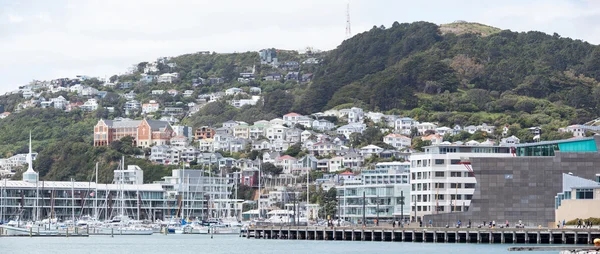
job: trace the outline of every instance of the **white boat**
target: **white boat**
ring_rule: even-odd
[[[40,227],[36,227],[24,228],[5,225],[0,225],[0,227],[4,229],[2,230],[4,235],[13,236],[37,235],[57,235],[59,234],[58,230],[49,230],[41,229]]]
[[[90,228],[89,234],[92,235],[152,235],[154,232],[152,228],[139,227],[135,226],[129,226],[125,227],[102,227]]]
[[[292,220],[294,212],[293,211],[285,210],[273,210],[269,212],[266,214],[270,217],[264,221],[269,222],[275,224],[285,224],[294,222]]]

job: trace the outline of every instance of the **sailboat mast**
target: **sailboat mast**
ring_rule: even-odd
[[[186,187],[185,178],[186,180],[185,171],[185,165],[186,164],[182,163],[183,178],[184,184],[183,182],[182,199],[182,211],[181,215],[182,219],[185,218],[186,212],[185,214],[186,196]]]
[[[71,184],[72,182],[71,189],[71,200],[72,208],[71,206],[72,214],[72,222],[74,226],[75,224],[75,206],[74,189],[74,180],[75,179],[71,178]]]
[[[120,189],[121,199],[120,215],[123,216],[125,215],[124,209],[125,205],[124,188],[123,184],[124,182],[124,156],[122,156],[121,169]]]
[[[97,207],[97,203],[98,199],[97,200],[98,194],[98,162],[96,163],[95,172],[95,183],[94,200],[94,217],[97,221],[99,219]]]
[[[261,208],[260,205],[261,187],[261,161],[259,158],[259,166],[258,183],[258,195],[259,193],[257,200],[257,206],[259,214],[259,219],[262,218]]]

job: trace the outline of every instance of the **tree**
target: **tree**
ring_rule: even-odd
[[[423,147],[431,145],[431,141],[428,140],[424,141],[421,138],[417,137],[418,138],[413,138],[412,143],[412,148],[420,152],[423,152]]]
[[[472,79],[479,76],[479,75],[483,74],[484,68],[482,64],[477,63],[476,59],[463,54],[457,54],[452,60],[450,65],[455,71],[458,79],[463,87],[467,87],[467,85],[470,81]]]
[[[111,83],[115,83],[118,79],[118,76],[116,75],[114,75],[110,77],[109,80]]]
[[[322,219],[323,218],[327,218],[328,216],[334,219],[337,213],[337,191],[335,187],[331,187],[327,192],[322,191],[322,188],[320,193],[318,193],[318,203],[322,208],[320,211]]]
[[[283,90],[276,90],[266,94],[264,97],[264,108],[266,112],[272,113],[277,115],[281,115],[289,113],[294,104],[294,96],[291,94]]]
[[[284,155],[288,155],[294,157],[296,157],[302,150],[302,144],[299,142],[289,147],[288,148],[284,153]]]
[[[261,170],[266,174],[274,176],[281,174],[283,172],[283,168],[280,166],[276,166],[273,164],[269,162],[267,162],[261,164]]]

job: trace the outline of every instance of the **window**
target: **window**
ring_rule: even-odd
[[[417,186],[417,191],[421,191],[421,183],[418,183]]]
[[[423,202],[427,202],[428,200],[428,195],[423,195]]]
[[[461,183],[451,183],[450,189],[451,188],[461,188]]]
[[[444,177],[445,173],[446,172],[440,171],[436,171],[435,173],[435,177]]]
[[[411,179],[414,180],[415,180],[415,173],[413,173],[415,172],[411,173]]]
[[[593,199],[593,190],[591,189],[576,189],[576,199]]]
[[[452,159],[450,163],[450,164],[455,165],[460,164],[460,161],[462,160],[456,159]]]
[[[417,174],[417,179],[421,179],[422,178],[422,174],[423,173],[419,172]]]
[[[412,184],[412,191],[415,191],[415,184]]]
[[[462,175],[462,173],[460,172],[452,171],[454,172],[450,172],[450,176],[453,177],[461,177]]]
[[[438,194],[436,198],[438,199],[436,200],[445,200],[445,195],[441,194],[440,194],[439,195]]]
[[[475,183],[465,183],[464,186],[464,188],[475,188]]]
[[[417,202],[421,202],[421,195],[417,195]]]
[[[438,165],[443,165],[444,164],[444,160],[442,159],[435,159],[435,164]]]
[[[460,195],[451,194],[451,200],[460,200],[462,199],[462,195],[458,194]]]
[[[435,187],[438,188],[444,188],[444,183],[435,183]]]
[[[465,200],[472,200],[473,196],[474,195],[465,195]]]

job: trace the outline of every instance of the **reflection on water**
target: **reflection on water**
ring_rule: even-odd
[[[508,248],[516,245],[484,244],[444,244],[422,243],[378,242],[322,241],[246,239],[234,236],[215,235],[213,240],[209,235],[152,235],[150,236],[116,236],[112,238],[108,236],[93,236],[86,238],[29,238],[25,237],[11,238],[4,237],[0,238],[0,253],[46,253],[69,254],[94,253],[134,253],[138,254],[155,253],[214,253],[218,254],[257,253],[271,253],[275,254],[286,253],[338,253],[342,254],[353,253],[450,253],[468,254],[473,253],[506,253]],[[536,252],[536,254],[543,253],[559,253],[557,252]]]

